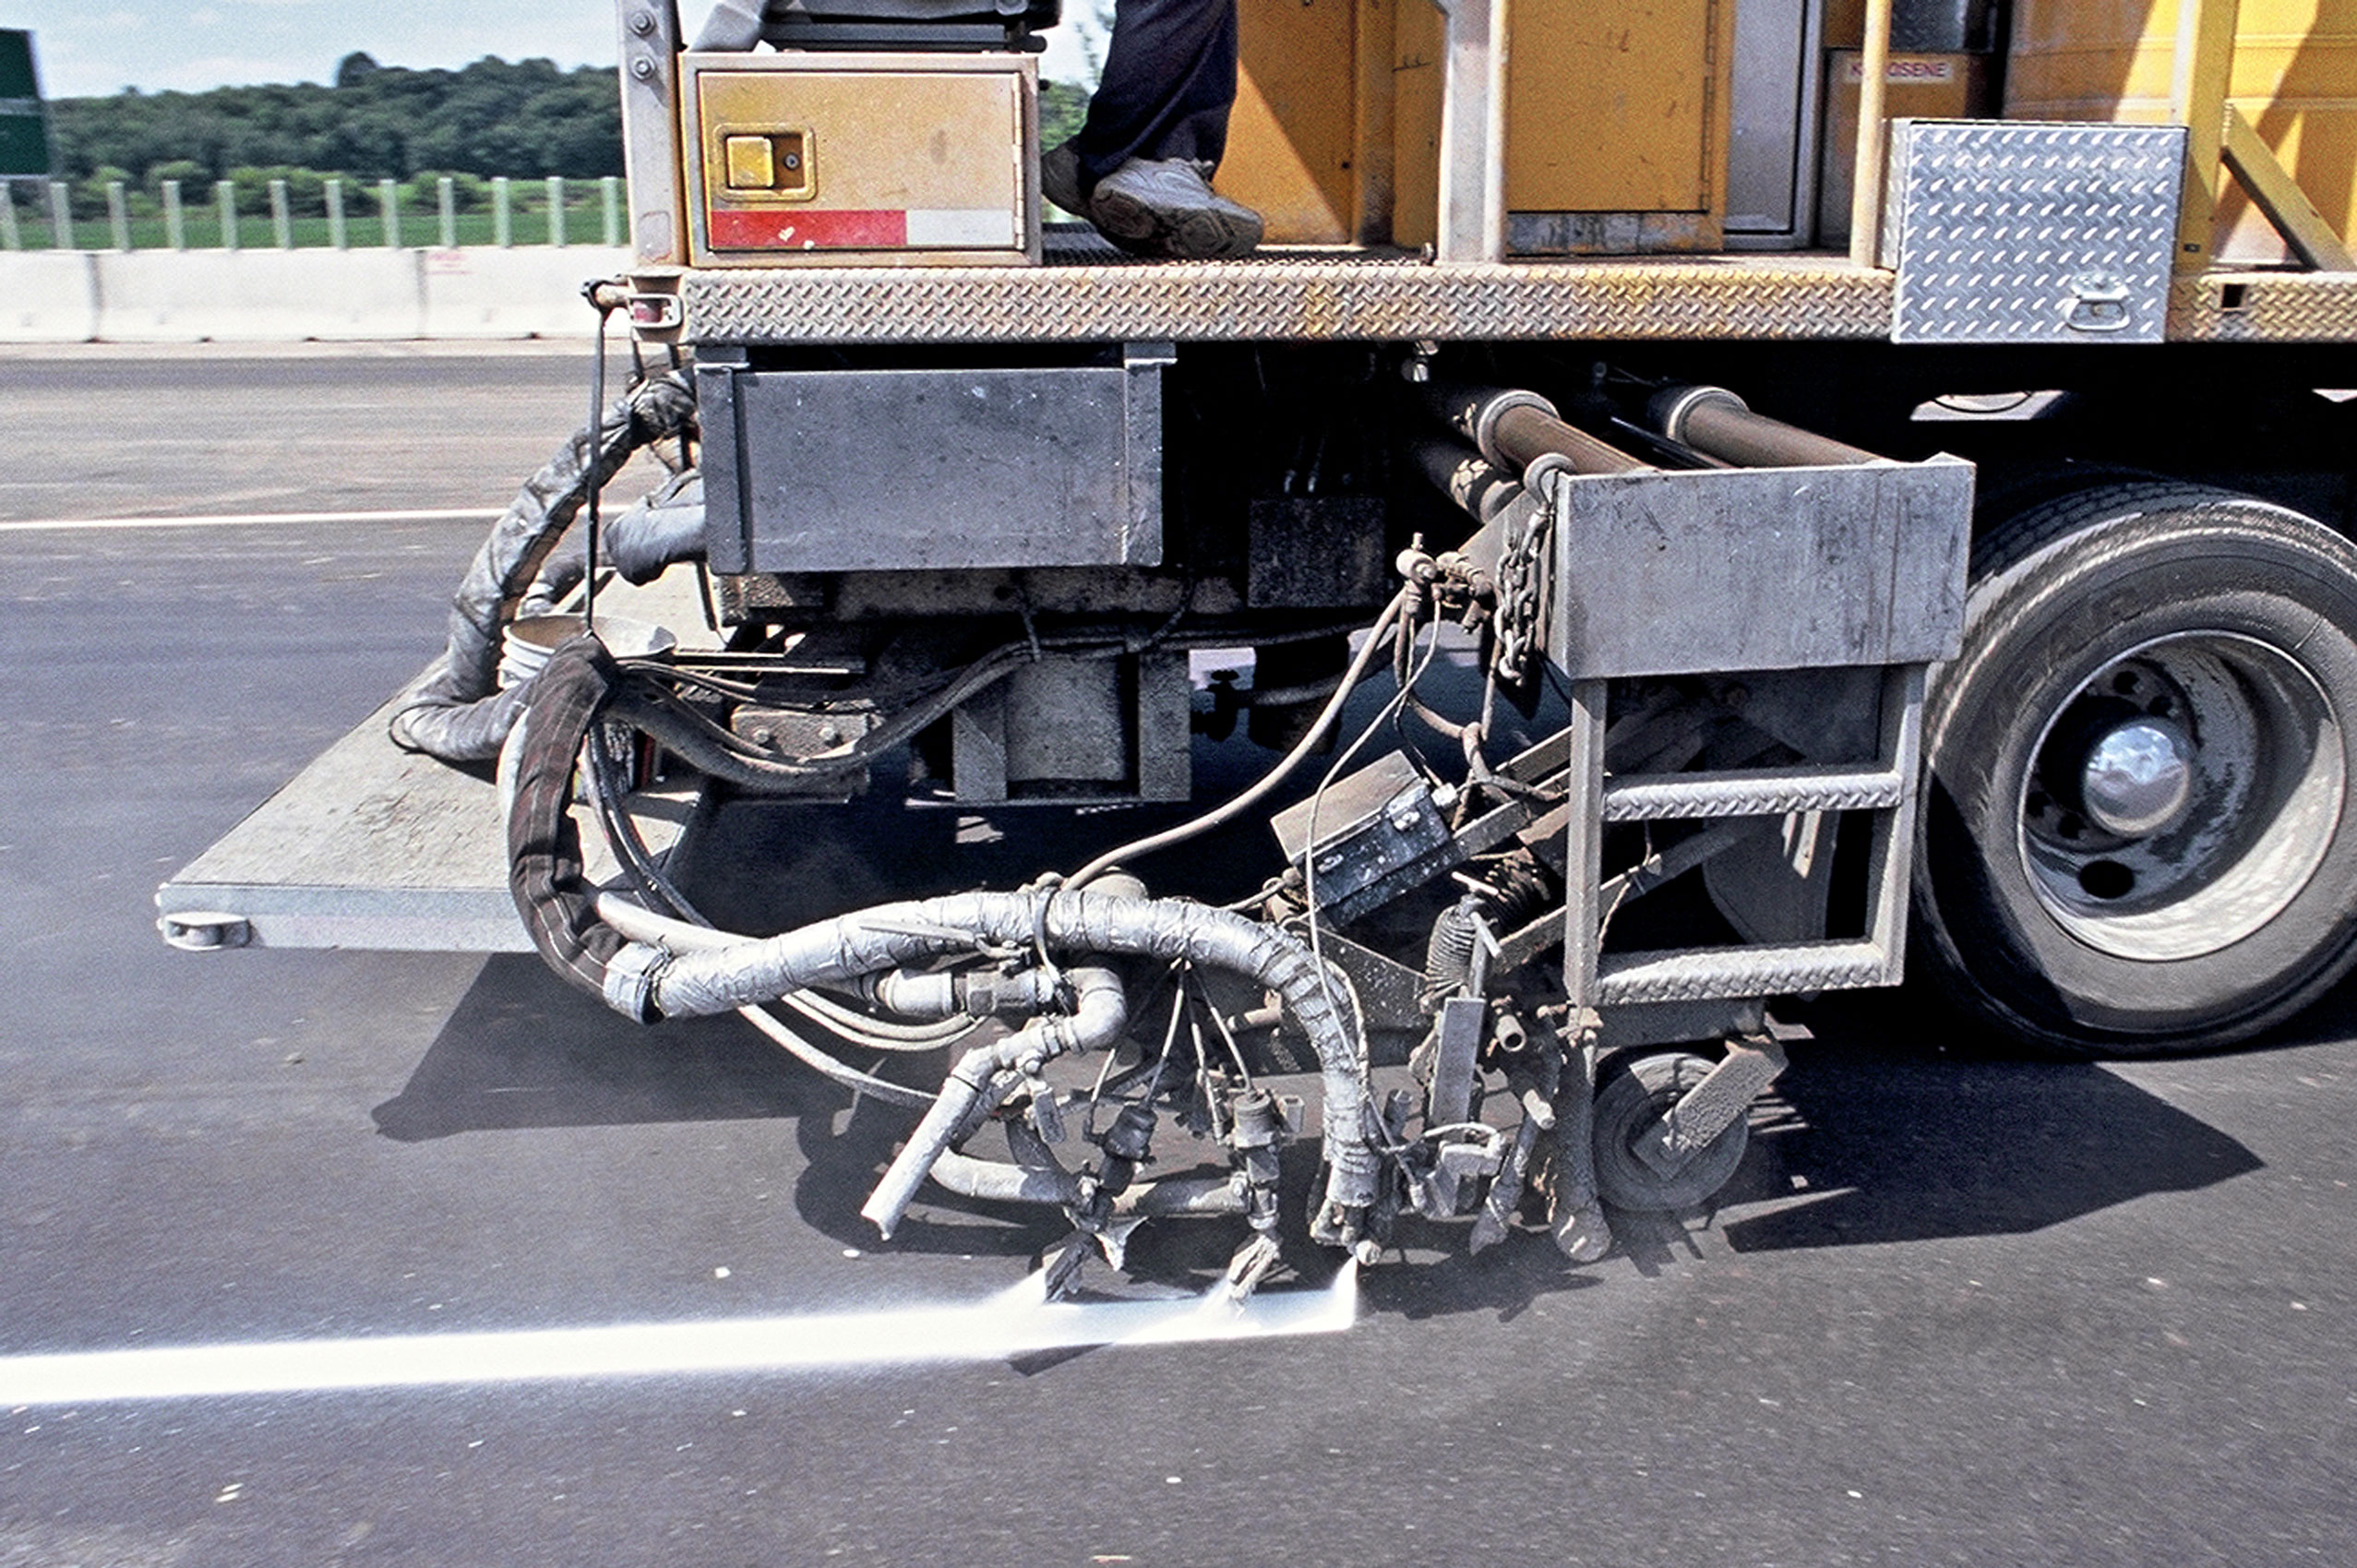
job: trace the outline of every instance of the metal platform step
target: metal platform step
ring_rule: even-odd
[[[1409,252],[1271,247],[1242,262],[1142,262],[1083,245],[1050,248],[1050,265],[1035,268],[860,267],[648,270],[645,285],[682,298],[688,341],[728,343],[1285,341],[1541,340],[1887,339],[1891,326],[1893,274],[1823,255],[1573,259],[1438,267]],[[2172,340],[2305,341],[2357,339],[2357,274],[2220,270],[2179,280],[2172,286],[2167,329]]]
[[[387,732],[394,698],[345,736],[156,892],[159,925],[176,945],[495,952],[532,951],[508,890],[505,830],[497,786],[491,779],[396,747]],[[599,592],[602,611],[666,626],[690,649],[716,649],[694,574],[682,569],[638,588],[618,581]],[[627,803],[652,851],[663,855],[680,845],[691,822],[697,791],[682,787],[640,793]],[[588,876],[600,886],[621,886],[621,874],[598,832],[583,833]]]
[[[1602,820],[1608,822],[1707,819],[1772,815],[1812,810],[1884,809],[1898,805],[1905,790],[1905,775],[1892,768],[1797,767],[1728,771],[1709,773],[1633,774],[1608,780],[1603,790]]]
[[[1739,947],[1607,954],[1598,963],[1595,1005],[1601,1006],[1769,997],[1883,985],[1888,955],[1872,941],[1825,941],[1781,947]]]
[[[394,704],[389,700],[157,891],[160,925],[223,930],[208,917],[229,916],[243,923],[224,942],[198,940],[183,944],[487,952],[532,951],[508,891],[504,822],[493,781],[395,747],[386,729]],[[658,854],[681,841],[690,819],[697,792],[688,788],[632,796],[630,811]],[[602,886],[620,886],[620,871],[594,832],[585,835],[589,877]]]
[[[1916,773],[1926,666],[1909,663],[1882,668],[1881,721],[1874,758],[1866,762],[1605,776],[1602,760],[1609,682],[1596,678],[1573,683],[1570,734],[1569,885],[1564,914],[1565,986],[1573,1002],[1593,1007],[1752,999],[1896,984],[1903,977],[1905,916],[1917,800]],[[1608,952],[1602,952],[1607,918],[1600,878],[1602,829],[1610,823],[1779,817],[1812,811],[1869,813],[1872,823],[1867,871],[1865,931],[1858,938],[1797,943]]]

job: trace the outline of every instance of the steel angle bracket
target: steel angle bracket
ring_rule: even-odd
[[[1779,1077],[1789,1062],[1780,1042],[1765,1030],[1753,1036],[1730,1042],[1725,1057],[1680,1098],[1665,1117],[1636,1138],[1631,1149],[1641,1161],[1664,1176],[1673,1176],[1748,1112],[1753,1103]]]

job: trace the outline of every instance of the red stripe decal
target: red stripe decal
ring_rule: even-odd
[[[789,210],[712,209],[709,213],[710,243],[714,249],[767,250],[904,247],[908,245],[906,213],[903,210],[819,210],[801,209]]]

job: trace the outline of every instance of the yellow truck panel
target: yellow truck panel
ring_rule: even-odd
[[[1633,6],[1594,0],[1517,0],[1507,83],[1507,204],[1515,214],[1608,214],[1639,220],[1622,226],[1642,249],[1711,249],[1719,239],[1733,4],[1729,0],[1648,0]],[[1334,0],[1243,0],[1241,87],[1220,189],[1264,212],[1271,243],[1430,242],[1436,226],[1442,18],[1428,0],[1379,4]]]
[[[2248,117],[2327,222],[2347,240],[2357,229],[2357,0],[2243,0],[2229,89],[2230,102]],[[2157,123],[2167,121],[2179,6],[2172,0],[2016,0],[2004,109],[2007,117]],[[2223,258],[2246,260],[2275,259],[2284,253],[2273,232],[2230,181],[2219,211]]]

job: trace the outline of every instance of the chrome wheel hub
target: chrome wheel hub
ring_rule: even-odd
[[[2048,713],[2019,785],[2018,850],[2032,890],[2048,913],[2078,941],[2114,956],[2151,962],[2178,961],[2219,952],[2267,926],[2303,891],[2330,845],[2349,779],[2339,720],[2315,678],[2290,651],[2235,632],[2184,631],[2143,644],[2095,669]]]
[[[2088,817],[2104,832],[2124,838],[2136,838],[2160,831],[2176,820],[2191,798],[2194,783],[2193,746],[2182,727],[2165,718],[2140,716],[2119,723],[2099,736],[2088,748],[2080,773],[2078,792]]]

